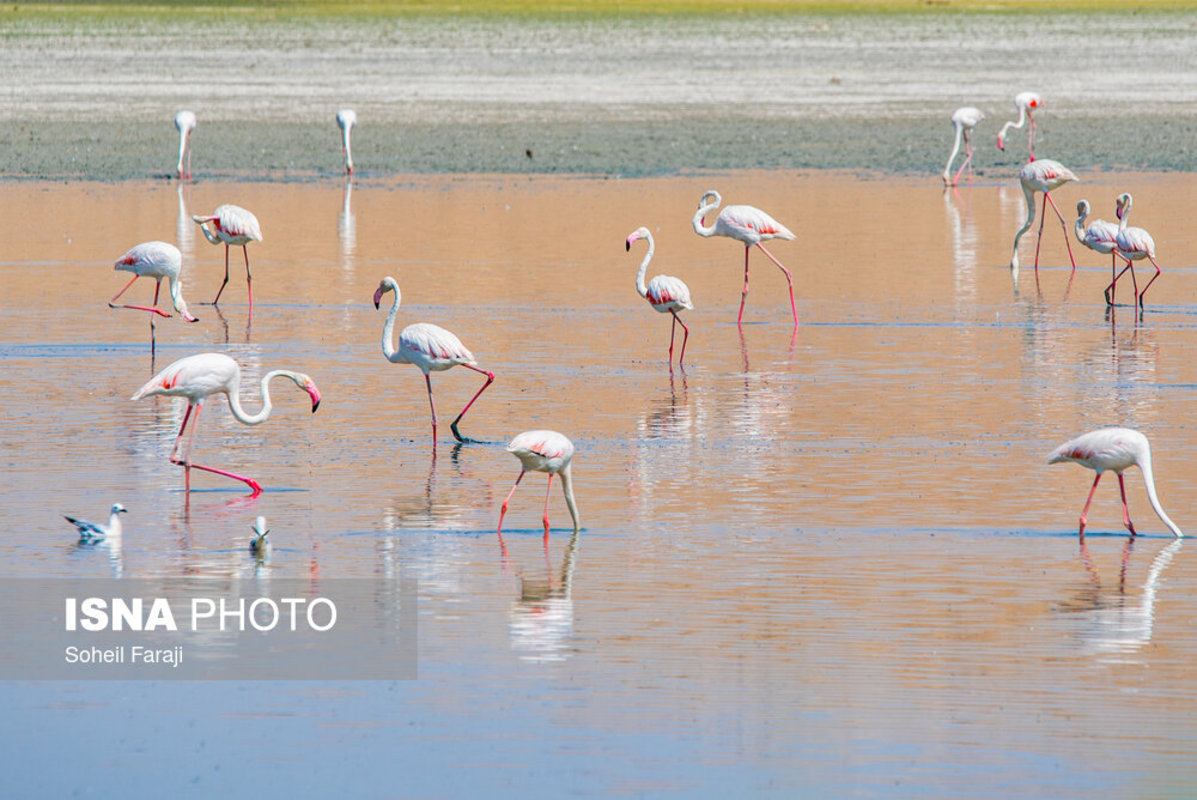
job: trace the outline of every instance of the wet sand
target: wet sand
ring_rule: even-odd
[[[1104,311],[1107,261],[1084,251],[1072,283],[1059,230],[1048,228],[1038,291],[1029,268],[1014,287],[1006,262],[1023,199],[1013,187],[982,184],[947,195],[926,180],[793,172],[633,180],[431,177],[365,185],[233,183],[8,184],[0,213],[30,234],[7,251],[0,390],[15,401],[4,428],[8,535],[0,543],[9,575],[262,578],[245,545],[254,516],[266,515],[278,541],[265,573],[275,579],[400,574],[419,582],[419,680],[385,684],[138,684],[134,694],[92,682],[5,685],[10,721],[94,741],[71,774],[50,768],[55,751],[20,737],[16,786],[27,793],[64,793],[82,784],[144,796],[169,785],[195,797],[257,784],[335,794],[350,768],[363,796],[388,796],[392,769],[405,772],[405,794],[478,795],[499,782],[525,794],[699,794],[714,790],[908,797],[1179,794],[1197,778],[1182,743],[1192,735],[1194,623],[1182,599],[1197,589],[1197,569],[1150,512],[1137,471],[1127,476],[1132,513],[1144,538],[1124,537],[1114,482],[1100,488],[1083,547],[1074,526],[1092,476],[1076,466],[1044,463],[1057,442],[1100,423],[1133,424],[1154,440],[1159,496],[1182,528],[1193,527],[1197,442],[1186,422],[1197,346],[1192,195],[1187,174],[1092,175],[1059,193],[1063,208],[1086,195],[1100,208],[1124,188],[1135,192],[1137,221],[1154,229],[1165,270],[1141,323],[1127,307]],[[253,375],[281,365],[312,373],[326,398],[314,416],[300,393],[276,390],[277,414],[259,429],[237,425],[219,400],[205,410],[196,456],[255,475],[268,489],[256,501],[222,478],[200,475],[190,498],[166,458],[183,411],[178,401],[127,399],[151,372],[145,316],[103,307],[122,281],[107,265],[132,242],[151,235],[178,241],[186,254],[186,293],[201,322],[160,321],[158,363],[200,350],[228,351]],[[416,369],[384,361],[372,291],[383,274],[395,274],[405,293],[400,322],[434,321],[456,332],[497,377],[462,429],[492,443],[455,448],[444,432],[433,459],[423,383]],[[693,235],[689,210],[712,181],[729,200],[752,199],[795,227],[801,239],[771,248],[795,270],[802,323],[792,343],[782,275],[755,257],[743,338],[734,323],[742,276],[739,246]],[[502,548],[493,528],[518,464],[500,445],[513,433],[540,425],[567,431],[577,443],[576,478],[584,532],[571,540],[559,493],[550,498],[555,529],[545,553],[538,526],[545,481],[530,476],[515,497]],[[237,269],[219,313],[198,304],[219,286],[221,251],[198,238],[188,216],[228,200],[259,210],[266,240],[252,248],[256,280],[252,325]],[[667,326],[632,290],[639,252],[624,252],[624,236],[646,222],[657,237],[656,271],[684,277],[697,301],[685,371],[666,366]],[[131,508],[122,548],[76,548],[57,513],[104,509],[116,498]],[[460,408],[479,381],[457,369],[434,377],[441,409]],[[117,762],[131,745],[153,757],[134,783]],[[315,743],[340,768],[314,772],[299,764]]]

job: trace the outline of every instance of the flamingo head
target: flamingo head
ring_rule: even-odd
[[[636,241],[642,238],[647,238],[650,234],[647,228],[642,226],[628,236],[625,249],[629,251],[632,244]]]
[[[302,389],[310,396],[312,403],[312,412],[315,413],[319,406],[322,398],[321,393],[315,383],[308,375],[301,373],[296,373],[288,376]]]
[[[722,201],[721,195],[716,190],[707,190],[700,199],[698,207],[699,211],[702,215],[699,220],[700,224],[705,225],[705,213],[710,210],[719,206]]]
[[[380,306],[381,300],[384,294],[389,291],[394,291],[398,294],[398,286],[394,279],[390,277],[386,277],[380,283],[373,296],[373,301],[376,311]]]
[[[1128,209],[1131,203],[1131,195],[1128,193],[1122,193],[1116,200],[1116,217],[1120,220],[1122,220]]]
[[[997,146],[999,150],[1004,151],[1004,136],[1000,133],[997,139]]]
[[[1090,203],[1086,200],[1080,200],[1077,204],[1076,208],[1079,217],[1087,217],[1090,213]]]

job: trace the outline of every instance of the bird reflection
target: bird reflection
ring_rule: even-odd
[[[955,271],[955,295],[957,304],[975,305],[976,297],[976,270],[978,259],[978,237],[973,216],[970,192],[968,200],[962,199],[957,189],[953,187],[943,192],[944,203],[948,226],[952,236],[952,252]]]
[[[113,578],[121,578],[124,571],[122,537],[119,536],[101,539],[80,539],[75,546],[79,552],[95,550],[106,552]]]
[[[194,226],[188,208],[188,202],[190,191],[190,183],[185,184],[181,182],[177,185],[178,211],[176,226],[176,240],[178,248],[186,258],[187,263],[191,263],[194,252]]]
[[[394,498],[383,511],[383,527],[389,531],[414,526],[441,529],[460,527],[469,517],[468,510],[469,504],[462,502],[462,498],[469,498],[474,501],[473,505],[489,508],[493,500],[493,492],[490,484],[476,479],[459,457],[462,444],[457,442],[450,451],[450,463],[453,467],[448,477],[450,484],[459,484],[450,490],[438,486],[438,462],[435,449],[429,461],[429,470],[421,492]],[[475,484],[467,488],[461,485],[466,483]],[[404,485],[412,486],[414,481]]]
[[[564,661],[571,653],[570,641],[573,635],[574,615],[572,596],[572,583],[580,534],[575,530],[566,548],[560,569],[555,576],[545,552],[545,578],[519,576],[520,596],[512,605],[509,612],[509,625],[511,648],[522,661],[539,663]],[[504,570],[508,569],[506,548],[502,547]]]
[[[338,217],[338,235],[344,271],[351,274],[354,267],[354,257],[356,250],[356,220],[351,207],[351,202],[353,182],[351,177],[346,177],[343,186],[343,201],[341,210]]]
[[[1071,603],[1061,607],[1062,612],[1074,614],[1078,623],[1076,632],[1086,652],[1102,663],[1120,663],[1149,643],[1153,634],[1154,610],[1161,575],[1183,544],[1184,539],[1177,538],[1161,549],[1152,560],[1141,593],[1137,599],[1127,595],[1126,583],[1128,568],[1136,541],[1134,537],[1127,539],[1123,549],[1117,587],[1108,589],[1103,586],[1100,575],[1089,553],[1086,541],[1082,536],[1079,552],[1082,563],[1089,574],[1090,581]]]
[[[672,370],[669,374],[669,394],[668,401],[643,414],[638,423],[638,431],[641,437],[647,439],[656,439],[684,435],[693,428],[693,419],[688,399],[688,390],[686,374],[682,371],[680,381],[676,381]],[[681,387],[680,398],[677,388],[679,382]]]

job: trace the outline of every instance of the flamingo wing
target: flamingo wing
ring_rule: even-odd
[[[974,107],[963,107],[956,110],[952,116],[951,121],[955,124],[959,125],[966,129],[973,129],[985,116],[980,110]]]
[[[1154,241],[1150,234],[1144,229],[1136,227],[1128,227],[1118,232],[1115,245],[1119,253],[1129,258],[1140,258],[1147,256],[1154,259],[1155,255],[1155,248]]]
[[[140,388],[130,399],[139,400],[152,395],[181,396],[195,402],[215,393],[222,392],[228,393],[235,383],[239,381],[240,369],[233,359],[220,353],[206,353],[186,357],[171,363]]]
[[[1101,253],[1109,253],[1114,249],[1119,227],[1105,220],[1096,219],[1086,228],[1082,242],[1089,248]]]
[[[159,241],[151,241],[139,244],[133,247],[114,263],[114,270],[133,272],[142,276],[177,278],[181,268],[182,256],[177,247],[170,243]]]
[[[226,238],[232,238],[245,239],[251,241],[263,241],[259,223],[255,215],[246,209],[232,204],[226,204],[217,208],[214,213],[215,223],[219,232],[225,234]]]
[[[507,446],[507,451],[513,453],[521,462],[526,470],[556,473],[570,463],[575,450],[573,443],[565,436],[555,431],[547,430],[534,430],[524,432],[514,437]]]
[[[420,364],[427,364],[433,370],[447,369],[457,364],[475,365],[476,361],[472,353],[466,348],[455,334],[441,327],[427,323],[417,323],[404,327],[399,336],[399,348],[410,362]]]
[[[1114,427],[1091,431],[1066,442],[1055,449],[1049,457],[1049,464],[1064,461],[1074,461],[1101,472],[1107,470],[1121,471],[1138,462],[1138,455],[1146,446],[1146,436],[1132,429]]]
[[[646,295],[648,300],[658,311],[665,312],[672,310],[692,310],[693,306],[688,286],[681,280],[675,277],[664,275],[657,275],[649,282]]]
[[[728,229],[727,235],[746,241],[758,241],[762,239],[778,238],[792,240],[797,237],[790,230],[763,211],[755,207],[746,205],[732,205],[723,209],[717,219],[717,225]]]

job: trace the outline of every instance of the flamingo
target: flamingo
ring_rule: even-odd
[[[192,219],[198,224],[209,242],[215,245],[225,244],[225,276],[221,286],[211,304],[216,305],[229,279],[229,246],[242,246],[246,264],[248,301],[251,311],[253,303],[252,292],[252,278],[248,259],[247,244],[251,241],[263,241],[259,223],[255,215],[246,209],[230,204],[225,204],[216,208],[213,214],[207,216],[193,215]],[[213,230],[209,230],[206,223],[212,223]]]
[[[123,513],[127,513],[127,509],[119,503],[114,503],[110,509],[110,516],[107,525],[92,523],[88,521],[64,515],[65,520],[75,526],[80,536],[80,541],[90,541],[100,539],[107,539],[112,540],[121,538],[122,532],[121,521],[119,515]]]
[[[342,137],[342,148],[346,172],[352,176],[354,169],[350,142],[351,134],[351,130],[356,121],[356,114],[354,110],[350,109],[341,109],[336,116],[336,122],[341,131]]]
[[[1133,536],[1136,532],[1129,516],[1123,475],[1123,471],[1132,466],[1138,466],[1143,474],[1149,501],[1159,517],[1177,538],[1184,535],[1170,519],[1160,505],[1153,480],[1150,446],[1146,436],[1136,430],[1120,427],[1110,427],[1087,432],[1057,447],[1049,457],[1049,463],[1073,461],[1095,471],[1096,475],[1079,521],[1079,534],[1083,537],[1088,512],[1099,481],[1104,471],[1111,470],[1117,473],[1122,500],[1124,524]]]
[[[219,353],[203,353],[182,358],[168,365],[138,390],[130,399],[137,400],[156,395],[184,397],[189,403],[169,458],[172,464],[185,467],[186,491],[190,491],[190,472],[193,468],[231,478],[245,483],[256,497],[262,492],[262,487],[256,480],[227,471],[190,462],[190,457],[202,404],[213,394],[223,393],[227,397],[230,410],[238,421],[247,425],[258,425],[270,417],[273,407],[268,384],[275,377],[287,377],[311,396],[313,414],[321,402],[321,395],[314,381],[306,374],[283,370],[272,370],[261,377],[260,388],[263,406],[257,413],[250,415],[242,407],[240,396],[241,368],[231,357]],[[195,416],[185,453],[181,459],[177,457],[179,446],[194,409]]]
[[[1074,273],[1076,268],[1064,218],[1050,196],[1050,192],[1058,188],[1066,182],[1078,180],[1074,173],[1056,161],[1049,159],[1043,159],[1029,163],[1021,168],[1018,175],[1027,205],[1027,217],[1025,223],[1015,235],[1010,268],[1016,272],[1019,268],[1018,245],[1021,238],[1032,225],[1035,215],[1034,192],[1041,192],[1045,195],[1036,248],[1035,269],[1037,274],[1042,231],[1046,215],[1046,208],[1049,202],[1061,223]]]
[[[191,157],[190,138],[191,132],[195,129],[197,122],[195,114],[188,110],[181,110],[176,114],[174,122],[180,136],[179,145],[179,158],[177,168],[177,177],[181,180],[185,178],[191,180]],[[186,155],[186,171],[184,171],[184,155]]]
[[[174,308],[187,322],[198,322],[197,318],[191,315],[183,298],[179,279],[182,261],[181,252],[172,244],[160,241],[151,241],[135,245],[114,263],[114,270],[133,272],[133,277],[109,302],[110,308],[140,310],[150,312],[152,349],[154,345],[154,314],[167,318],[169,314],[157,307],[162,278],[168,279],[171,298]],[[151,277],[157,279],[153,307],[115,303],[139,277]]]
[[[268,555],[272,546],[271,542],[266,538],[270,531],[266,526],[266,520],[264,516],[258,516],[252,528],[255,535],[250,541],[250,551],[260,557],[264,557]]]
[[[1076,206],[1078,215],[1074,227],[1074,231],[1078,241],[1093,251],[1103,254],[1111,254],[1111,275],[1114,280],[1115,260],[1113,253],[1118,227],[1113,223],[1100,219],[1095,219],[1086,226],[1086,221],[1091,210],[1089,202],[1083,199]],[[1111,284],[1106,290],[1105,294],[1107,305],[1113,305],[1111,290],[1113,286],[1113,280]]]
[[[764,240],[776,238],[793,240],[797,237],[787,228],[760,209],[746,205],[732,205],[725,208],[719,213],[713,226],[706,227],[704,216],[720,206],[722,201],[720,194],[713,190],[709,190],[701,197],[698,209],[692,220],[694,231],[703,237],[724,236],[743,242],[745,246],[745,279],[737,324],[742,327],[742,319],[748,287],[748,265],[749,249],[755,244],[785,275],[788,283],[795,329],[799,323],[794,298],[792,274],[760,243]]]
[[[575,449],[573,443],[561,433],[549,430],[535,430],[522,433],[513,438],[506,448],[520,460],[522,467],[519,475],[502,505],[497,532],[501,535],[502,524],[511,498],[527,471],[547,472],[549,476],[543,521],[546,545],[550,528],[548,514],[549,495],[553,476],[560,473],[563,492],[573,521],[575,533],[580,530],[580,522],[572,487],[571,464]]]
[[[1161,270],[1155,260],[1155,243],[1150,234],[1142,228],[1126,226],[1133,199],[1129,193],[1124,193],[1117,199],[1117,215],[1120,221],[1115,240],[1114,252],[1126,261],[1127,266],[1113,279],[1107,291],[1112,298],[1115,281],[1129,269],[1134,283],[1138,307],[1143,308],[1143,298],[1148,288],[1160,274]],[[1156,273],[1142,291],[1138,291],[1133,266],[1133,260],[1148,259],[1156,269]]]
[[[458,442],[473,442],[459,435],[458,425],[464,415],[478,398],[494,381],[494,373],[479,368],[473,355],[452,332],[432,324],[418,323],[406,326],[399,334],[397,350],[392,342],[396,316],[401,303],[401,292],[395,279],[388,276],[381,281],[373,297],[375,308],[379,309],[382,297],[388,291],[394,292],[395,298],[385,323],[382,336],[382,346],[385,357],[392,363],[412,363],[424,373],[431,411],[433,442],[435,448],[437,432],[437,418],[430,378],[430,371],[445,371],[459,364],[486,376],[486,381],[451,423],[451,431]]]
[[[1034,92],[1020,92],[1014,99],[1014,104],[1020,113],[1017,122],[1011,121],[1004,124],[998,136],[997,144],[998,149],[1004,151],[1004,141],[1007,131],[1010,127],[1021,129],[1025,122],[1029,121],[1028,141],[1029,161],[1035,162],[1034,147],[1036,124],[1033,117],[1032,110],[1040,107],[1043,103],[1041,96]]]
[[[680,279],[665,275],[658,275],[652,278],[646,288],[644,281],[647,267],[653,256],[655,245],[650,231],[644,227],[640,227],[629,235],[626,241],[626,248],[629,252],[632,243],[642,238],[648,241],[648,249],[636,275],[636,288],[638,293],[647,300],[657,312],[672,314],[671,339],[669,350],[669,358],[671,366],[676,325],[680,323],[684,331],[684,337],[679,358],[679,365],[684,359],[685,346],[688,340],[688,328],[677,315],[677,310],[693,310],[688,286]]]
[[[984,113],[974,107],[961,107],[954,112],[951,119],[955,132],[954,144],[942,177],[945,185],[956,186],[960,175],[966,166],[970,166],[970,182],[972,173],[971,168],[972,155],[971,144],[971,135],[974,128],[984,117]],[[958,153],[962,140],[965,146],[966,158],[954,177],[950,177],[951,166]]]

